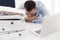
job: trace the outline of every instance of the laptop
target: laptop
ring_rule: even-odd
[[[59,26],[60,22],[59,20],[60,20],[59,18],[60,14],[59,16],[57,15],[47,15],[49,16],[45,16],[43,21],[41,25],[39,23],[39,27],[38,27],[31,29],[31,32],[38,36],[39,37],[43,37],[53,33],[57,31],[58,31],[60,24]],[[58,21],[57,22],[57,20],[58,20]],[[36,25],[36,24],[35,23],[35,25]],[[41,29],[41,27],[42,27],[42,28]]]
[[[57,24],[58,20],[57,22],[58,18],[56,15],[47,15],[49,16],[45,16],[43,21],[42,26],[41,36],[43,37],[53,33],[57,31],[58,31],[57,27],[58,25]]]

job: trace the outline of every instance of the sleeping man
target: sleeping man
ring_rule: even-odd
[[[37,23],[41,24],[43,20],[43,17],[47,15],[47,13],[48,15],[47,10],[43,4],[39,1],[36,2],[32,1],[27,1],[23,4],[25,5],[21,8],[21,7],[19,8],[24,9],[27,16],[25,19],[26,22]]]

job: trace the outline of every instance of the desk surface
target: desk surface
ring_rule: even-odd
[[[27,39],[32,40],[60,40],[60,31],[58,31],[49,35],[48,35],[44,37],[38,37],[34,34],[28,31],[24,32],[21,33],[23,34],[22,38],[20,37],[19,39],[18,36],[19,33],[15,33],[3,35],[0,36],[0,40],[9,40],[10,39],[15,40],[22,39],[22,40],[26,39],[29,40]],[[43,26],[40,24],[36,24],[30,23],[26,23],[23,21],[20,22],[24,24],[22,24],[25,28],[25,29],[29,30],[35,28],[41,28]],[[15,37],[16,35],[16,39],[14,39]],[[12,35],[13,35],[13,36],[12,37]],[[9,36],[9,37],[8,38],[8,36]]]
[[[38,24],[32,23],[27,23],[23,21],[21,21],[24,25],[26,29],[30,29],[37,28],[41,28],[42,30],[42,24]]]

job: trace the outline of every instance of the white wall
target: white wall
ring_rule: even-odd
[[[15,0],[16,6],[17,9],[20,5],[20,4],[25,2],[27,0]]]
[[[55,0],[54,3],[54,14],[56,14],[60,13],[60,0]]]

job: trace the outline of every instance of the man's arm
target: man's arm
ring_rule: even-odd
[[[37,19],[36,19],[31,22],[41,24],[43,20],[43,17],[49,14],[48,13],[48,12],[45,6],[42,2],[38,1],[36,2],[37,4],[36,3],[37,11],[37,15],[36,13]]]
[[[37,8],[38,11],[42,16],[43,17],[49,14],[47,9],[43,3],[39,1],[37,1],[37,6],[38,10]],[[39,15],[38,13],[37,15]]]
[[[41,24],[42,24],[43,19],[40,15],[39,17],[36,18],[38,19],[33,20],[32,23]]]
[[[31,16],[33,17],[29,17],[25,18],[25,21],[28,22],[32,22],[32,21],[37,19],[37,17],[35,16]]]

